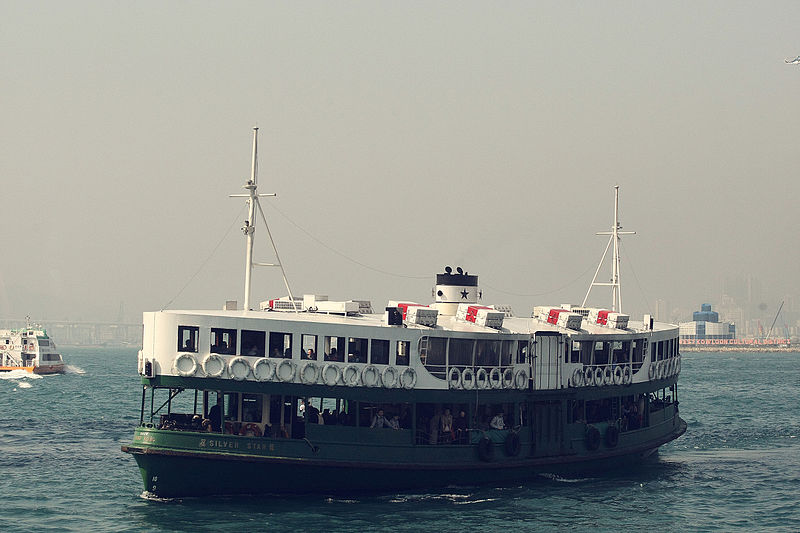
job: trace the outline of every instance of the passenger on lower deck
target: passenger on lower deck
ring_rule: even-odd
[[[455,441],[460,444],[465,444],[467,441],[467,431],[468,427],[466,414],[464,410],[461,410],[455,418],[453,422],[453,430],[455,437]]]
[[[501,410],[493,417],[490,423],[490,428],[500,430],[506,429],[504,418],[504,414]]]

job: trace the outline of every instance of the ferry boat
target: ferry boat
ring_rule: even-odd
[[[137,358],[142,387],[140,418],[131,443],[122,447],[138,464],[146,492],[159,498],[244,493],[330,493],[413,489],[455,485],[496,484],[530,479],[543,473],[570,474],[616,470],[646,458],[687,430],[678,410],[678,379],[681,364],[677,325],[656,323],[647,315],[639,322],[622,313],[616,284],[612,309],[565,305],[535,306],[529,316],[514,316],[509,307],[484,304],[477,275],[448,267],[435,276],[434,301],[426,304],[396,299],[374,313],[370,301],[334,301],[320,295],[293,296],[286,281],[287,295],[250,305],[250,275],[258,198],[255,167],[257,135],[254,131],[252,176],[244,186],[250,214],[243,230],[247,238],[244,307],[229,301],[224,310],[144,312],[143,348]],[[620,238],[616,211],[611,239]],[[619,279],[615,244],[615,283]]]
[[[55,374],[64,372],[64,362],[54,343],[47,334],[46,330],[38,326],[32,325],[28,322],[24,328],[0,330],[0,372],[8,372],[16,370],[24,370],[31,373],[40,374]]]

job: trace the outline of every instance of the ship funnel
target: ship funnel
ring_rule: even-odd
[[[453,273],[453,269],[448,266],[443,274],[436,274],[436,285],[434,290],[435,302],[432,307],[436,308],[441,315],[456,316],[458,305],[462,303],[468,303],[472,304],[477,303],[481,296],[481,292],[478,286],[478,275],[470,275],[460,267],[456,268],[457,273]]]

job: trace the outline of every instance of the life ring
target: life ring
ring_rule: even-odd
[[[223,373],[226,367],[224,360],[217,354],[211,354],[206,356],[202,363],[203,370],[207,376],[214,378],[222,376]]]
[[[571,383],[573,387],[582,387],[583,383],[584,374],[582,368],[576,368],[573,374]]]
[[[618,443],[619,437],[619,431],[616,425],[611,424],[607,428],[605,434],[605,442],[607,447],[611,448],[615,447]]]
[[[497,389],[503,386],[502,379],[502,374],[499,367],[493,367],[489,373],[489,387],[493,389]]]
[[[242,430],[242,435],[247,436],[261,437],[262,433],[260,428],[257,424],[253,423],[247,423]]]
[[[600,447],[601,437],[600,432],[597,427],[591,425],[587,425],[585,432],[585,442],[587,450],[592,451],[596,450]]]
[[[404,388],[409,389],[413,389],[416,384],[417,380],[417,373],[415,369],[410,367],[406,367],[401,373],[399,377],[399,384]],[[407,378],[406,376],[411,376]]]
[[[487,437],[483,437],[478,441],[477,446],[477,452],[480,459],[485,462],[489,462],[493,460],[494,452],[494,444],[491,439]]]
[[[174,363],[174,370],[181,376],[186,377],[195,376],[198,366],[197,361],[194,356],[188,353],[182,353],[175,358]],[[188,363],[184,363],[185,360]]]
[[[488,379],[488,374],[485,368],[481,367],[476,371],[475,376],[475,381],[476,387],[481,389],[487,389],[489,384]]]
[[[514,384],[518,390],[524,390],[528,388],[528,375],[525,369],[519,369],[516,373],[514,377]]]
[[[254,377],[259,381],[265,381],[272,380],[275,375],[275,364],[267,358],[259,358],[253,365],[253,369],[252,369]]]
[[[476,386],[475,371],[471,367],[467,367],[462,371],[461,380],[461,384],[464,389],[471,390],[475,388]]]
[[[593,386],[594,384],[594,370],[590,367],[586,367],[584,370],[584,382],[586,386]]]
[[[502,376],[503,380],[503,388],[512,388],[514,383],[513,381],[514,377],[514,373],[512,367],[507,367],[503,372]]]
[[[308,384],[314,384],[318,381],[320,369],[316,363],[312,361],[310,361],[304,364],[300,372],[300,378],[303,383]],[[312,373],[309,377],[309,370]]]
[[[462,377],[461,370],[456,367],[451,367],[448,373],[448,383],[450,389],[461,389],[462,385],[461,381]]]
[[[594,373],[594,384],[597,386],[602,386],[603,384],[604,375],[603,368],[599,366],[595,368]]]
[[[514,457],[520,454],[521,448],[521,440],[519,435],[517,432],[511,431],[506,438],[504,444],[506,455]]]
[[[622,383],[623,377],[623,371],[621,367],[619,366],[615,366],[613,373],[613,381],[615,385],[619,385]]]
[[[360,368],[353,364],[349,364],[351,365],[346,366],[342,372],[342,379],[345,384],[350,387],[358,386],[361,378],[361,372]]]
[[[631,383],[632,379],[632,371],[630,366],[625,366],[623,371],[623,375],[622,380],[623,385],[627,385]]]
[[[228,365],[229,374],[236,380],[241,381],[247,378],[251,370],[249,362],[240,356],[231,359]],[[243,370],[236,370],[241,369]]]
[[[603,375],[603,384],[608,385],[612,384],[613,382],[613,373],[610,365],[606,365],[604,368]]]
[[[665,362],[662,360],[657,363],[656,371],[657,379],[660,379],[659,380],[664,378],[665,370]]]
[[[277,366],[276,371],[276,375],[279,380],[285,382],[290,382],[294,380],[296,373],[296,367],[293,362],[289,359],[283,359]]]
[[[653,380],[655,379],[655,363],[651,361],[649,366],[648,373],[648,379],[652,381]]]
[[[381,381],[384,387],[388,388],[392,388],[396,386],[397,381],[398,377],[398,372],[396,368],[391,366],[387,366],[381,374]]]
[[[341,373],[339,366],[331,363],[327,363],[323,368],[322,373],[322,377],[323,381],[326,385],[333,386],[338,382],[340,377]],[[334,373],[331,380],[331,370]]]
[[[362,381],[365,386],[370,387],[377,387],[381,385],[380,378],[380,373],[377,368],[373,365],[367,365],[362,371]]]

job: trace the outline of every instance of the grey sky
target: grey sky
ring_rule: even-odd
[[[389,298],[428,301],[434,275],[448,263],[480,275],[487,303],[511,303],[520,315],[536,304],[581,301],[606,241],[593,233],[610,227],[614,183],[621,185],[622,226],[639,234],[623,241],[624,309],[635,315],[651,310],[657,297],[688,307],[714,295],[725,276],[757,275],[775,298],[796,293],[800,258],[797,241],[800,159],[797,155],[800,69],[783,61],[800,54],[800,2],[671,2],[339,2],[335,3],[195,2],[4,2],[0,3],[0,55],[3,118],[0,127],[0,229],[5,257],[0,262],[0,317],[115,319],[121,302],[130,321],[171,301],[233,225],[218,250],[170,307],[220,307],[225,299],[242,299],[244,253],[242,200],[229,199],[249,174],[251,126],[259,125],[261,191],[279,193],[264,203],[294,291],[327,294],[336,299],[370,297],[377,308]],[[260,270],[253,281],[255,301],[285,294],[277,273]],[[271,206],[331,247],[377,269],[426,279],[391,277],[348,262],[307,237]],[[268,260],[266,240],[258,240],[257,259]],[[594,304],[608,304],[608,297],[597,293]]]

